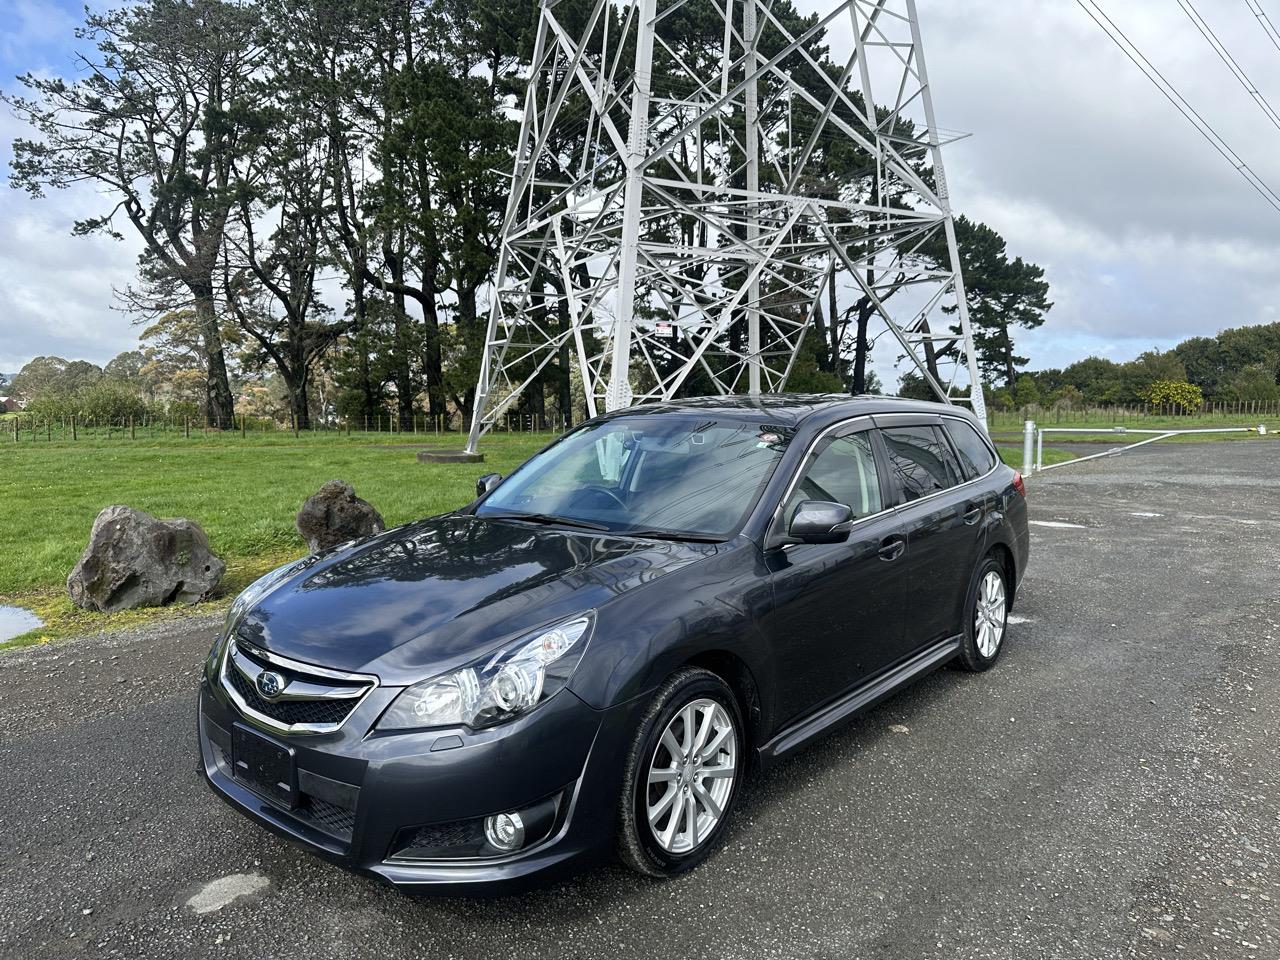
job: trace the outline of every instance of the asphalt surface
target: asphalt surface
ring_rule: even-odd
[[[994,670],[978,677],[943,669],[752,784],[726,846],[703,868],[677,882],[653,883],[608,866],[548,891],[500,900],[417,900],[338,869],[255,828],[210,794],[193,770],[194,681],[214,626],[207,621],[0,654],[0,957],[485,957],[927,958],[1280,957],[1280,446],[1263,442],[1146,448],[1124,457],[1054,470],[1030,481],[1034,555],[1003,657]]]

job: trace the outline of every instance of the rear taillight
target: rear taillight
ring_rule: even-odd
[[[1021,473],[1015,471],[1013,481],[1013,485],[1016,491],[1025,499],[1027,495],[1024,481]]]

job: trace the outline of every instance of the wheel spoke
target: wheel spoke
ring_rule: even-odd
[[[690,849],[697,846],[699,841],[697,824],[698,820],[697,807],[696,802],[691,792],[686,798],[685,807],[685,817],[688,823],[689,845]]]
[[[673,762],[678,762],[682,756],[681,746],[670,727],[667,728],[661,739],[662,746],[665,746],[669,753]]]
[[[680,790],[673,785],[660,799],[657,804],[648,807],[648,817],[650,824],[656,827],[656,823],[671,806],[677,797],[680,796]],[[676,819],[677,815],[673,813],[672,820]]]
[[[682,712],[682,718],[684,722],[684,729],[681,744],[681,752],[686,757],[691,754],[696,731],[696,712],[693,704],[688,704]]]
[[[715,758],[727,739],[733,732],[731,726],[726,725],[718,731],[714,739],[704,746],[700,754],[704,762]]]
[[[725,765],[703,767],[700,772],[703,777],[709,779],[733,777],[735,773],[734,764],[730,763]]]
[[[711,795],[701,783],[695,783],[694,790],[695,795],[715,820],[719,820],[722,815],[722,810]]]
[[[674,809],[671,813],[667,826],[661,833],[658,838],[662,846],[668,850],[672,850],[682,817],[683,809]],[[679,795],[679,791],[673,791],[674,794]]]
[[[693,745],[692,754],[697,755],[703,750],[715,722],[715,710],[708,709],[703,712],[703,720],[697,731],[697,735]]]
[[[678,776],[678,771],[673,768],[655,768],[650,770],[648,781],[650,784],[662,782],[671,782],[676,780]]]

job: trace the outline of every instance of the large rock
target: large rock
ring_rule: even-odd
[[[210,597],[225,571],[225,563],[211,552],[206,535],[198,524],[186,519],[161,519],[127,506],[118,505],[105,508],[94,521],[88,545],[66,581],[72,602],[83,609],[107,612],[177,603],[193,604]]]
[[[312,552],[321,551],[345,542],[363,538],[381,532],[385,529],[383,518],[373,506],[356,496],[353,486],[341,480],[331,480],[305,501],[297,516],[296,527]]]

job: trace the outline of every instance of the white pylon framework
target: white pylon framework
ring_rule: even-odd
[[[915,0],[845,0],[825,15],[804,20],[775,11],[774,0],[543,0],[490,311],[468,450],[556,358],[576,368],[588,415],[689,392],[758,393],[782,390],[813,321],[861,300],[896,340],[903,358],[943,400],[967,400],[982,420],[985,415],[934,111],[922,50]],[[847,55],[836,57],[840,30],[848,30]],[[825,70],[818,45],[832,48]]]

